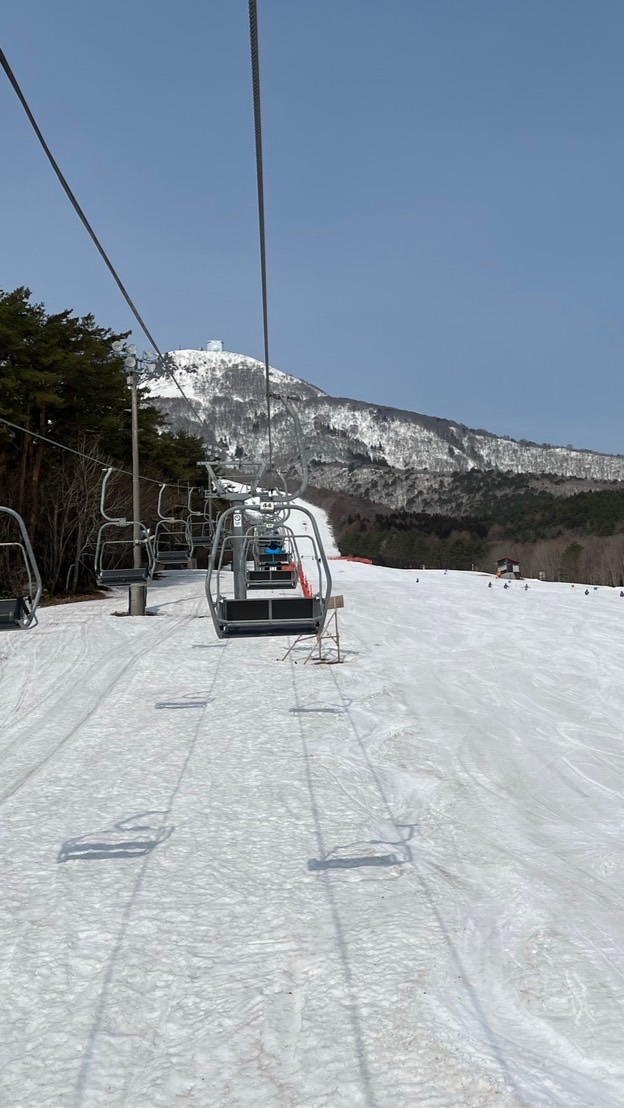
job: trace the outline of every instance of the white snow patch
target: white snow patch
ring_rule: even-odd
[[[303,665],[303,650],[281,663],[287,640],[217,641],[207,614],[202,572],[169,572],[149,592],[150,619],[114,619],[126,596],[122,591],[105,601],[43,609],[38,629],[0,639],[1,878],[0,1013],[3,1103],[12,1108],[42,1105],[227,1108],[237,1105],[293,1108],[549,1106],[616,1108],[624,1103],[622,952],[624,747],[621,740],[624,601],[617,591],[532,583],[528,591],[467,573],[403,572],[335,560],[333,589],[346,597],[341,620],[345,665]]]

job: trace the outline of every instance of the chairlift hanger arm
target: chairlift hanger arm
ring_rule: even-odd
[[[265,473],[268,467],[266,462],[257,463],[257,471],[251,475],[246,491],[239,491],[235,492],[227,488],[222,479],[216,475],[210,462],[205,461],[200,463],[206,467],[216,490],[216,496],[231,503],[242,504],[260,494],[260,486]],[[240,473],[240,463],[231,462],[228,466]]]
[[[119,525],[125,525],[128,520],[124,517],[114,517],[109,515],[105,508],[106,490],[108,481],[111,474],[115,471],[113,467],[108,467],[106,471],[102,482],[100,504],[100,509],[103,519],[107,522]]]
[[[169,521],[169,517],[165,515],[162,509],[162,500],[165,489],[168,487],[166,483],[162,483],[160,487],[158,496],[157,509],[157,513],[160,521]]]
[[[285,493],[284,500],[291,502],[296,499],[302,497],[309,483],[309,467],[303,431],[298,414],[290,398],[277,394],[272,394],[275,399],[279,399],[283,404],[294,423],[296,440],[302,469],[302,475],[299,487],[294,493]]]

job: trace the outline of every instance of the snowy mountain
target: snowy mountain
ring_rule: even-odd
[[[512,473],[549,474],[603,482],[624,479],[624,457],[510,439],[448,420],[355,400],[334,397],[295,376],[271,368],[271,392],[295,398],[308,446],[313,483],[322,487],[347,490],[396,507],[417,507],[420,494],[445,475],[476,469],[498,469]],[[148,383],[152,401],[169,415],[174,428],[201,434],[212,451],[234,457],[258,458],[265,455],[267,430],[264,365],[255,359],[235,353],[183,349],[167,355],[163,372]],[[276,460],[284,470],[293,464],[295,453],[292,421],[278,401],[273,402],[273,435]],[[166,371],[171,369],[200,417],[195,417]]]
[[[310,643],[297,645],[284,661],[288,640],[218,641],[208,617],[201,571],[169,571],[148,590],[149,619],[114,619],[128,601],[123,589],[102,600],[43,608],[37,629],[2,637],[0,675],[0,882],[0,1006],[1,1104],[6,1108],[484,1108],[622,1108],[624,1101],[622,951],[623,607],[618,588],[595,590],[531,581],[529,589],[469,573],[408,572],[333,560],[334,588],[346,598],[339,617],[345,665],[304,665]]]

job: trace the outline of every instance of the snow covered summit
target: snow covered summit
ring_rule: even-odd
[[[498,469],[512,473],[547,474],[607,481],[624,479],[624,457],[513,440],[447,420],[356,400],[333,397],[296,376],[271,368],[271,388],[294,397],[307,438],[313,483],[330,488],[344,489],[396,507],[418,507],[410,498],[413,487],[425,487],[441,476],[476,469]],[[267,440],[264,366],[259,360],[240,354],[223,351],[181,350],[167,354],[166,368],[172,369],[202,418],[199,423],[166,373],[149,383],[153,402],[169,415],[174,428],[201,434],[210,448],[220,453],[258,457],[265,453]],[[292,421],[278,401],[272,411],[276,462],[286,470],[295,459]]]
[[[214,395],[230,389],[230,398],[233,402],[247,400],[255,394],[259,400],[265,397],[265,363],[249,356],[227,351],[197,350],[176,350],[167,355],[166,367],[172,369],[187,395],[200,405],[211,403]],[[272,386],[292,391],[303,396],[324,396],[323,391],[283,371],[270,367],[269,373]],[[150,382],[150,391],[155,397],[178,398],[180,394],[174,383],[162,374]]]

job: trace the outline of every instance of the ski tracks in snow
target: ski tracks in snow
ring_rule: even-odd
[[[281,663],[282,641],[217,642],[205,614],[200,573],[167,578],[155,620],[111,620],[101,604],[81,606],[80,615],[43,612],[42,632],[20,637],[7,662],[12,692],[0,748],[8,777],[3,806],[3,924],[8,940],[0,950],[0,1030],[6,1108],[171,1108],[178,1104],[207,1108],[510,1108],[517,1105],[615,1108],[624,1102],[620,1045],[623,961],[614,921],[620,918],[620,796],[624,782],[616,676],[622,661],[617,625],[562,593],[489,590],[471,575],[420,575],[334,562],[335,591],[345,591],[345,666],[303,665],[306,648]],[[562,633],[573,621],[576,641]],[[585,692],[588,672],[597,695]]]

